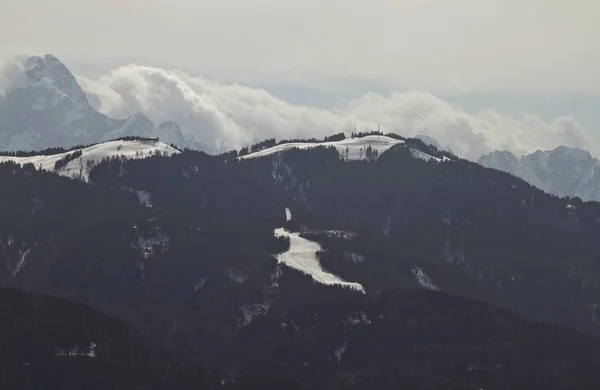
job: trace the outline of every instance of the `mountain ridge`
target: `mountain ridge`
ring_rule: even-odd
[[[548,193],[562,197],[578,197],[585,201],[600,201],[600,160],[593,157],[588,151],[578,148],[572,148],[564,146],[560,146],[552,150],[544,151],[539,150],[530,154],[518,158],[509,151],[495,151],[480,157],[478,163],[486,167],[496,169],[507,172],[524,180]]]
[[[138,113],[124,119],[113,119],[99,112],[91,106],[83,90],[67,67],[57,58],[49,53],[43,56],[34,56],[13,61],[1,76],[9,78],[8,86],[0,96],[0,150],[38,150],[56,146],[69,147],[81,144],[89,144],[126,136],[157,136],[167,143],[182,145],[183,137],[178,126],[168,121],[156,127],[145,114]]]

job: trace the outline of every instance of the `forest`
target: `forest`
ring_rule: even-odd
[[[84,337],[93,329],[127,329],[137,335],[126,341],[107,341],[107,345],[137,343],[155,352],[139,352],[148,357],[144,367],[132,372],[121,388],[136,388],[137,375],[162,384],[172,375],[210,387],[220,381],[219,388],[436,389],[594,389],[600,387],[597,310],[599,293],[600,211],[598,204],[553,197],[506,173],[487,169],[416,140],[404,139],[404,143],[368,160],[348,161],[333,148],[319,147],[242,160],[236,151],[217,156],[189,150],[171,157],[153,156],[138,160],[106,159],[92,169],[89,184],[37,170],[31,165],[0,164],[0,285],[36,294],[51,294],[75,309],[68,316],[53,306],[42,313],[53,321],[31,319],[31,325],[6,325],[1,344],[16,350],[34,336],[15,336],[20,328],[56,336],[37,342],[32,355],[95,343],[100,357],[101,343]],[[275,255],[288,249],[289,241],[273,234],[281,226],[320,244],[319,259],[324,268],[348,281],[362,283],[367,293],[315,283],[310,276],[278,263]],[[142,374],[165,360],[173,359],[187,372],[157,370],[159,378]],[[126,367],[132,361],[114,359],[115,364],[81,376],[92,377]],[[38,297],[5,290],[7,306]],[[4,370],[0,383],[47,378],[22,371],[9,382]],[[425,161],[413,155],[415,149],[442,159]],[[138,200],[137,191],[149,193],[151,206]],[[40,363],[40,373],[57,362]],[[14,319],[27,324],[29,313]],[[286,222],[286,206],[294,217]],[[14,311],[6,306],[1,315]],[[23,364],[21,356],[11,364]]]

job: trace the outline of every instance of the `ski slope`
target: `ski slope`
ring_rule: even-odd
[[[393,146],[404,143],[404,141],[381,135],[371,135],[359,138],[347,138],[341,141],[321,142],[314,143],[306,142],[297,142],[282,144],[240,157],[242,159],[261,157],[283,152],[292,148],[307,149],[323,146],[324,147],[334,146],[341,156],[350,160],[355,160],[366,159],[366,150],[369,146],[380,155]]]
[[[322,250],[319,244],[301,237],[299,233],[293,233],[288,231],[283,228],[275,229],[275,236],[279,237],[284,236],[289,238],[290,242],[290,247],[287,251],[277,255],[277,261],[309,275],[317,282],[328,285],[337,285],[346,286],[365,293],[364,287],[358,283],[347,282],[338,276],[331,273],[323,269],[317,257],[317,252]]]
[[[30,163],[34,164],[36,168],[52,172],[72,178],[80,179],[84,181],[88,181],[90,172],[94,165],[100,162],[105,158],[111,158],[117,156],[127,159],[133,159],[149,157],[157,153],[169,155],[181,153],[178,150],[160,141],[146,140],[136,140],[130,141],[119,140],[101,143],[84,148],[72,150],[68,152],[52,155],[42,155],[23,157],[0,156],[0,163],[10,161],[22,165]],[[55,171],[55,163],[69,154],[72,154],[80,150],[83,155],[69,162],[64,166]]]

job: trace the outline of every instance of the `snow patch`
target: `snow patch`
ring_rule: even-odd
[[[138,239],[131,242],[131,247],[139,250],[143,257],[143,259],[139,265],[140,275],[143,280],[145,280],[144,272],[148,261],[153,257],[157,250],[160,250],[163,254],[169,250],[170,239],[169,235],[158,228],[154,228],[153,232],[150,236],[145,236],[140,233],[137,238]],[[133,226],[136,231],[138,226]]]
[[[202,288],[203,288],[207,280],[206,278],[200,277],[199,277],[194,285],[194,291],[198,291]]]
[[[347,349],[347,341],[343,341],[345,342],[343,343],[334,350],[334,355],[339,365],[341,362],[344,356]]]
[[[271,305],[271,301],[269,300],[264,303],[253,304],[241,305],[240,309],[243,315],[243,318],[240,324],[240,327],[244,327],[251,323],[253,319],[259,316],[267,314],[269,309]]]
[[[249,278],[240,271],[234,268],[230,267],[227,270],[227,275],[230,280],[237,283],[241,284],[245,283],[248,279]]]
[[[433,161],[431,160],[438,162],[444,161],[449,158],[445,157],[444,159],[433,156],[423,152],[417,149],[411,149],[411,155],[416,158],[419,158],[426,161]]]
[[[335,147],[340,155],[345,159],[350,160],[364,160],[368,157],[366,152],[369,147],[375,152],[380,155],[393,146],[404,143],[404,141],[381,135],[370,135],[365,137],[347,138],[341,141],[319,142],[312,143],[308,142],[297,142],[282,144],[243,156],[238,158],[243,159],[261,157],[279,153],[295,148],[302,149],[309,149],[317,147]]]
[[[116,140],[97,144],[79,150],[83,155],[70,161],[65,165],[55,170],[55,163],[78,150],[73,150],[68,152],[52,155],[42,155],[23,157],[0,156],[0,163],[7,162],[13,162],[22,165],[32,163],[36,168],[52,172],[72,178],[80,179],[84,181],[88,181],[90,172],[95,165],[106,158],[120,157],[126,159],[135,159],[142,158],[157,154],[170,156],[181,152],[160,141],[148,140],[140,140],[130,141]]]
[[[141,205],[145,206],[150,207],[152,206],[151,201],[151,195],[149,192],[141,190],[137,190],[136,193],[139,201]]]
[[[19,251],[20,254],[19,259],[12,273],[12,276],[15,277],[19,272],[26,264],[28,258],[31,252],[32,248],[29,248],[24,251]]]
[[[354,325],[366,325],[371,324],[371,322],[368,318],[365,312],[361,311],[360,312],[356,312],[351,314],[345,321],[347,324]]]
[[[337,238],[349,241],[355,238],[356,238],[357,234],[352,232],[336,230],[331,230],[329,231],[325,231],[324,234],[332,238]]]
[[[347,251],[343,253],[345,258],[353,263],[362,263],[366,261],[366,258],[361,254],[355,252]]]
[[[429,276],[425,273],[423,269],[415,265],[411,265],[411,271],[415,277],[419,285],[423,288],[428,289],[434,291],[438,291],[440,290],[434,283]]]
[[[84,357],[97,358],[96,349],[97,344],[91,341],[87,348],[81,348],[77,345],[67,349],[63,349],[56,347],[54,353],[55,356],[74,357]]]
[[[283,274],[283,269],[281,265],[277,264],[274,271],[270,276],[271,285],[267,288],[269,292],[277,292],[279,289],[279,279]]]
[[[293,233],[289,232],[283,228],[275,229],[275,237],[288,237],[290,241],[290,247],[287,251],[277,255],[277,261],[311,276],[316,282],[328,285],[337,285],[346,286],[365,293],[364,287],[358,283],[347,282],[338,276],[328,272],[321,265],[316,253],[322,250],[319,244],[301,237],[299,233]]]
[[[292,217],[292,214],[289,208],[287,206],[285,209],[286,218],[286,222],[287,222],[291,221]]]

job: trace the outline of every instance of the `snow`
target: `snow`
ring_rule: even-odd
[[[432,137],[428,135],[419,134],[421,135],[417,135],[415,138],[420,140],[427,145],[432,146],[440,150],[442,150],[442,149],[439,143]]]
[[[548,151],[538,151],[518,158],[510,152],[502,151],[496,151],[483,156],[477,162],[485,167],[497,169],[507,172],[524,180],[530,184],[548,193],[561,197],[578,197],[585,201],[600,201],[600,161],[582,149],[559,146],[558,148]]]
[[[291,221],[292,217],[292,215],[290,209],[286,207],[285,210],[286,216],[286,220],[287,222]]]
[[[411,154],[413,157],[422,159],[426,161],[431,161],[431,160],[439,162],[444,161],[448,158],[447,157],[443,160],[440,158],[433,156],[432,156],[417,149],[411,149]]]
[[[169,235],[157,228],[155,228],[152,234],[146,237],[140,234],[137,239],[137,241],[132,241],[131,246],[133,248],[139,249],[146,262],[153,257],[156,248],[160,248],[160,250],[164,252],[169,249],[170,239]]]
[[[286,252],[280,253],[277,257],[278,262],[298,270],[311,276],[316,282],[328,285],[337,285],[346,286],[365,293],[364,287],[358,283],[348,282],[337,276],[323,269],[317,257],[317,252],[322,250],[318,243],[300,237],[300,233],[293,233],[288,231],[283,228],[275,229],[275,235],[278,237],[284,236],[289,238],[290,242],[290,247]]]
[[[353,263],[362,263],[366,261],[366,259],[364,255],[354,252],[350,251],[346,251],[345,250],[344,255],[345,258]]]
[[[370,135],[359,138],[347,138],[341,141],[321,142],[312,143],[306,142],[297,142],[282,144],[240,157],[242,159],[260,157],[266,156],[286,151],[293,148],[308,149],[318,147],[335,147],[341,156],[350,160],[355,160],[366,159],[366,150],[369,146],[380,155],[387,150],[396,145],[405,143],[404,141],[381,135]]]
[[[206,278],[200,277],[199,277],[196,282],[194,286],[194,291],[198,291],[199,289],[203,288],[207,280]]]
[[[324,234],[332,238],[337,238],[345,240],[351,240],[355,238],[356,237],[356,233],[352,232],[337,230],[328,230],[330,231],[325,231]]]
[[[97,358],[96,349],[97,344],[93,342],[90,342],[88,348],[80,348],[77,344],[68,349],[62,349],[56,346],[54,353],[55,356],[72,357],[82,357]]]
[[[341,365],[341,361],[346,351],[347,347],[347,341],[345,341],[334,351],[334,355],[339,365],[340,363]]]
[[[414,137],[415,139],[419,139],[420,140],[424,143],[429,146],[433,146],[434,147],[440,151],[444,151],[452,153],[452,150],[448,147],[442,147],[437,140],[432,137],[428,135],[425,135],[421,134]]]
[[[358,312],[352,313],[345,321],[347,324],[355,326],[356,325],[367,325],[371,324],[371,322],[364,311],[360,311]]]
[[[415,277],[419,285],[423,288],[428,289],[434,291],[439,291],[439,289],[434,283],[429,276],[425,274],[424,270],[420,267],[413,265],[411,267],[411,271]]]
[[[241,305],[240,308],[244,317],[240,324],[241,328],[242,327],[246,326],[251,323],[253,319],[259,316],[267,314],[272,302],[268,300],[264,303],[260,303]]]
[[[30,253],[32,248],[28,248],[20,253],[20,256],[15,268],[13,271],[13,276],[14,278],[25,265],[26,265],[27,259]]]
[[[88,181],[90,172],[94,164],[98,163],[105,158],[110,158],[118,156],[128,159],[134,159],[147,157],[157,153],[169,155],[181,153],[178,150],[160,141],[144,140],[127,141],[120,140],[101,143],[84,148],[53,155],[41,155],[25,157],[0,156],[0,163],[10,161],[22,165],[30,163],[34,164],[36,168],[57,173],[63,176],[74,178],[79,178],[84,181]],[[57,161],[79,150],[82,152],[82,156],[77,158],[55,171],[54,168]]]
[[[249,278],[240,271],[232,267],[227,268],[227,275],[230,280],[237,283],[241,284],[245,283],[248,279]]]
[[[141,190],[137,190],[136,193],[139,201],[141,205],[151,207],[151,195],[149,192]]]

